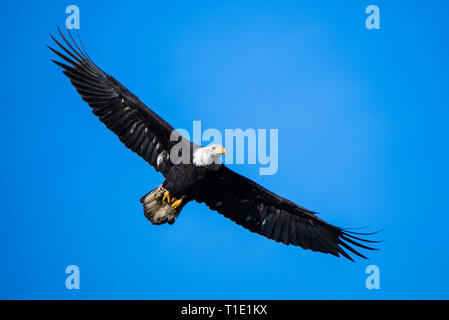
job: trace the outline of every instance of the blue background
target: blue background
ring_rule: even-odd
[[[0,298],[26,298],[271,299],[338,299],[449,298],[448,206],[448,46],[447,1],[344,1],[243,1],[151,1],[84,1],[68,2],[2,1],[0,16],[1,99],[0,234]],[[256,164],[231,167],[279,194],[321,213],[321,217],[337,225],[352,227],[369,225],[373,229],[383,229],[381,251],[369,253],[370,261],[359,259],[357,263],[276,243],[241,228],[203,205],[193,203],[186,207],[174,225],[153,226],[145,219],[138,199],[163,181],[163,177],[127,148],[97,120],[50,58],[55,57],[44,45],[51,43],[48,34],[66,23],[65,7],[74,3],[81,9],[81,36],[93,61],[120,81],[175,127],[191,129],[193,120],[201,120],[204,128],[279,128],[279,172],[273,176],[260,176]],[[72,263],[81,269],[81,290],[65,289],[65,268]],[[380,6],[381,30],[365,29],[365,9],[370,3]],[[380,267],[380,290],[365,289],[365,268],[372,263]]]

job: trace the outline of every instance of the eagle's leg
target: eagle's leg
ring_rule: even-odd
[[[182,199],[178,199],[175,197],[170,196],[170,194],[168,190],[166,190],[163,195],[163,197],[162,201],[166,201],[170,204],[171,202],[171,207],[175,209],[182,203]]]
[[[171,207],[175,209],[182,203],[182,199],[177,199],[179,200],[173,201],[173,202],[171,206]]]
[[[167,198],[167,202],[170,203],[171,203],[170,194],[168,190],[166,190],[163,195],[163,197],[162,201],[165,201]]]

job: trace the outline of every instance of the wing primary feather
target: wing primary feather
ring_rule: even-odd
[[[84,56],[74,40],[71,34],[70,30],[68,30],[68,33],[70,38],[75,46],[79,51],[76,50],[70,43],[62,33],[58,26],[58,31],[64,41],[69,47],[73,52],[73,53],[68,50],[61,44],[50,35],[55,42],[66,52],[71,56],[79,63],[74,65],[81,68],[90,73],[93,75],[98,76],[97,72],[96,67],[89,58],[88,59],[85,55]],[[93,64],[95,67],[94,69],[92,66]],[[77,56],[76,58],[74,54],[78,55]]]
[[[58,51],[47,45],[47,47],[61,58],[63,59],[67,62],[75,66],[76,66],[79,64],[69,58]]]
[[[64,41],[76,55],[77,54],[82,60],[86,57],[81,54],[83,53],[78,52],[70,43],[66,38],[61,31],[59,27],[57,27],[58,31],[60,35]],[[69,37],[70,37],[74,45],[78,48],[71,34],[70,30],[68,30]]]
[[[352,244],[365,249],[370,250],[378,250],[378,249],[366,246],[350,239],[351,238],[348,238],[343,235],[341,235],[340,238]]]
[[[91,68],[89,68],[87,64],[80,60],[69,51],[52,37],[53,40],[68,54],[78,62],[73,61],[69,58],[58,51],[47,45],[48,48],[60,57],[71,64],[78,69],[81,69],[88,73],[91,77],[98,78],[98,73],[97,75],[96,71]]]
[[[354,262],[354,260],[340,247],[338,247],[338,252],[346,258],[351,261]]]
[[[379,233],[383,231],[384,230],[379,230],[374,232],[366,233],[362,233],[350,231],[349,232],[348,228],[339,228],[346,233],[352,234],[363,235],[374,235]]]
[[[369,243],[380,243],[383,241],[371,240],[365,239],[357,237],[347,233],[348,232],[343,232],[344,235],[348,237],[350,237],[357,240]]]
[[[64,69],[66,69],[62,72],[65,72],[70,69],[74,69],[73,68],[65,64],[53,59],[51,59],[51,61],[59,66]],[[49,48],[51,49],[50,46]]]
[[[84,54],[87,58],[88,60],[92,61],[92,60],[88,54],[85,48],[81,38],[78,32],[78,39],[81,46],[83,50]]]
[[[351,252],[357,255],[362,258],[367,259],[369,259],[363,255],[359,252],[344,242],[342,241],[341,240],[339,244]]]
[[[74,55],[73,52],[72,52],[65,47],[50,34],[51,39],[65,52],[69,55],[79,63],[82,63],[82,59],[81,61],[80,57]],[[69,44],[70,48],[72,47]],[[64,38],[63,38],[64,40],[66,39]]]

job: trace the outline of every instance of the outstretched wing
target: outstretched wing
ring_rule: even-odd
[[[172,165],[170,159],[170,148],[179,141],[170,141],[170,136],[174,130],[170,125],[142,103],[139,99],[116,80],[96,66],[84,50],[80,50],[69,31],[70,43],[64,36],[58,28],[60,34],[66,46],[60,43],[52,36],[53,41],[62,49],[62,53],[50,47],[49,48],[70,65],[53,60],[56,64],[64,69],[63,73],[67,76],[80,95],[92,108],[94,113],[109,129],[113,131],[128,148],[135,152],[166,177]]]
[[[205,203],[209,207],[251,231],[287,245],[301,246],[302,248],[331,254],[337,257],[341,255],[353,261],[345,249],[361,257],[366,258],[352,246],[370,250],[376,250],[361,243],[366,242],[374,243],[378,242],[357,237],[354,235],[370,235],[374,233],[356,233],[332,225],[317,217],[315,213],[276,195],[252,181],[242,176],[222,165],[220,169],[213,173],[195,197],[196,201]]]

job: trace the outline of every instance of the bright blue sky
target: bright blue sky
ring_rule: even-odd
[[[447,1],[373,1],[286,1],[217,1],[125,2],[121,1],[31,2],[2,2],[0,12],[2,109],[0,175],[0,298],[35,298],[262,299],[347,298],[365,299],[392,298],[448,298],[449,241],[448,169],[448,53]],[[95,117],[51,60],[49,33],[64,25],[66,5],[77,4],[81,11],[81,36],[91,57],[175,127],[192,128],[192,120],[200,120],[206,128],[279,128],[279,172],[273,176],[259,176],[257,165],[232,167],[277,193],[318,212],[331,223],[348,227],[370,225],[374,229],[383,229],[381,251],[369,254],[372,260],[355,263],[277,243],[251,233],[195,202],[186,207],[174,225],[153,226],[144,218],[139,198],[163,181],[161,176],[123,145]],[[381,270],[381,290],[371,292],[365,288],[365,267],[375,263]],[[371,3],[381,7],[381,31],[365,29],[365,7]],[[71,292],[65,288],[65,268],[74,263],[81,269],[81,290]]]

